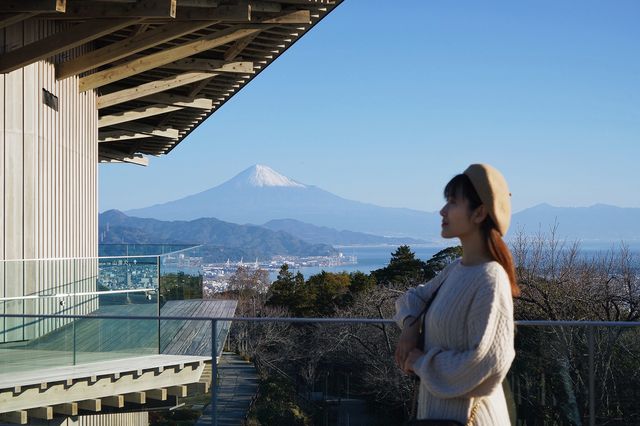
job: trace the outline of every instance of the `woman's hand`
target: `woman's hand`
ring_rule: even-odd
[[[418,349],[414,348],[415,349],[411,350],[405,360],[404,367],[403,365],[403,370],[407,373],[415,373],[413,369],[413,365],[420,357],[424,355],[424,352]]]
[[[401,369],[405,370],[404,365],[405,367],[406,360],[410,352],[416,348],[418,341],[420,324],[415,317],[407,317],[404,322],[404,326],[398,341],[395,353],[395,359],[397,364]]]

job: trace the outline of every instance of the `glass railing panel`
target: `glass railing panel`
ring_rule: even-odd
[[[594,379],[593,388],[595,392],[593,403],[593,411],[595,415],[595,424],[627,425],[640,422],[640,375],[640,327],[617,327],[594,327],[591,339],[593,343],[593,363]],[[589,346],[589,337],[587,329],[586,346]],[[586,365],[583,366],[582,371],[589,368],[588,359]],[[589,387],[587,382],[585,387]]]
[[[115,319],[91,318],[83,318],[76,321],[75,326],[75,355],[76,364],[80,364],[149,355],[158,354],[158,320],[121,318]]]
[[[226,402],[243,399],[234,383],[242,376],[261,389],[251,391],[259,396],[250,415],[263,424],[284,424],[294,412],[296,421],[323,424],[402,424],[407,418],[415,382],[395,365],[393,356],[399,332],[395,325],[386,323],[346,323],[262,321],[233,321],[229,329],[222,321],[196,320],[121,318],[96,318],[91,316],[74,320],[59,318],[23,318],[19,328],[25,329],[35,323],[53,330],[37,338],[0,343],[0,374],[158,354],[211,357],[212,333],[215,333],[219,362],[215,414],[219,420],[228,415]],[[630,424],[640,416],[638,379],[640,344],[640,326],[530,325],[518,325],[516,337],[516,358],[503,387],[514,424],[527,425],[589,424]],[[194,419],[207,411],[211,395],[198,394],[174,415]],[[10,301],[0,303],[0,311],[32,310],[37,300]],[[58,296],[53,298],[61,309],[72,302],[72,296]]]
[[[182,300],[203,299],[203,271],[202,267],[203,253],[203,247],[199,246],[171,253],[160,256],[159,260],[160,266],[160,305],[163,306],[166,302],[174,300]]]
[[[640,351],[640,327],[604,326],[597,327],[579,326],[519,326],[516,340],[516,357],[508,378],[518,422],[525,425],[584,424],[602,424],[623,425],[632,424],[629,419],[640,419],[640,407],[637,403],[640,392],[640,380],[637,374],[640,363],[637,355]]]
[[[53,367],[74,365],[74,347],[73,320],[62,318],[23,317],[21,318],[3,318],[5,326],[0,332],[0,374],[15,373],[22,371],[31,371]],[[40,308],[41,299],[25,299],[0,302],[0,310],[9,313],[19,311],[25,316],[24,312],[32,312]],[[66,306],[72,306],[73,297],[63,297],[49,298],[48,303],[57,305],[63,313]]]
[[[518,327],[516,338],[516,357],[507,380],[508,386],[507,397],[512,396],[511,407],[517,414],[518,420],[524,424],[581,424],[585,409],[584,393],[588,391],[586,378],[582,374],[586,351],[584,345],[584,329],[571,327]],[[578,384],[581,379],[585,379],[580,387]]]

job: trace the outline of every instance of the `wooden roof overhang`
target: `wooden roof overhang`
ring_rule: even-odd
[[[168,153],[200,124],[337,6],[342,0],[3,0],[0,4],[0,28],[28,19],[41,19],[61,22],[60,32],[0,55],[0,72],[7,73],[43,59],[51,60],[55,64],[57,80],[75,76],[79,77],[79,91],[96,90],[99,119],[99,158],[101,162],[122,161],[147,165],[146,155],[159,155]],[[88,43],[91,47],[78,55],[64,54]]]

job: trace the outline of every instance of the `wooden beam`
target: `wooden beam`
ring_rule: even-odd
[[[116,124],[138,120],[144,118],[163,114],[174,111],[183,109],[183,107],[173,106],[161,104],[155,104],[116,114],[103,116],[98,119],[98,128],[110,126]]]
[[[335,4],[335,0],[278,0],[280,3],[285,4],[303,5],[308,6],[318,6],[321,4],[327,5],[331,5]]]
[[[227,29],[208,35],[187,43],[139,58],[118,66],[83,77],[79,81],[80,91],[91,90],[164,65],[223,45],[234,41],[262,30],[259,28],[247,28],[243,26],[234,26]]]
[[[23,410],[18,410],[20,411],[15,411],[3,413],[0,414],[0,421],[5,422],[24,425],[28,423],[28,415],[27,411]]]
[[[99,399],[89,399],[87,400],[77,401],[79,410],[82,410],[96,412],[100,412],[102,409],[102,401]]]
[[[76,19],[99,18],[122,18],[126,17],[149,18],[175,18],[177,0],[139,0],[132,3],[114,3],[104,2],[76,1],[66,6],[66,11],[62,17]]]
[[[27,65],[52,56],[64,51],[69,50],[96,39],[141,21],[138,19],[115,19],[113,20],[105,20],[84,22],[62,32],[54,34],[41,40],[31,43],[10,52],[0,55],[0,73],[7,73],[23,67]]]
[[[163,68],[171,69],[195,71],[207,71],[225,73],[254,73],[253,62],[247,61],[235,61],[231,62],[218,60],[195,58],[185,58],[165,65]]]
[[[122,123],[114,126],[115,128],[131,132],[146,134],[153,136],[172,139],[176,139],[179,138],[179,131],[180,130],[166,127],[157,127],[144,124],[140,123]]]
[[[187,386],[183,385],[178,385],[180,386],[172,386],[167,389],[169,395],[171,396],[182,397],[186,397],[188,393],[187,392]]]
[[[267,19],[260,21],[264,24],[311,24],[311,15],[309,10],[299,10],[297,11],[285,13],[279,16]]]
[[[162,388],[158,389],[148,390],[146,392],[148,398],[163,401],[167,400],[168,393],[166,388]]]
[[[196,82],[208,78],[213,77],[218,74],[213,73],[199,72],[188,72],[156,81],[149,82],[133,88],[125,89],[112,93],[98,97],[97,104],[98,109],[104,108],[157,93],[169,90],[173,88]]]
[[[195,7],[215,7],[219,5],[217,4],[220,4],[219,0],[180,0],[180,7],[184,6]]]
[[[120,162],[124,162],[144,166],[148,166],[148,159],[140,154],[131,154],[122,152],[115,150],[107,149],[101,146],[99,150],[99,160],[109,162],[113,161]]]
[[[0,18],[0,29],[2,29],[12,25],[23,21],[32,17],[37,16],[37,13],[33,12],[27,12],[25,13],[21,13],[6,15],[2,15]]]
[[[238,0],[237,4],[231,5],[221,5],[215,8],[187,7],[181,4],[177,11],[175,18],[177,20],[197,21],[198,20],[216,20],[228,22],[243,23],[249,23],[251,20],[251,11],[248,0]]]
[[[219,4],[219,0],[179,0],[179,4],[182,8],[182,6],[195,7],[217,7]]]
[[[124,407],[124,401],[125,403],[124,396],[122,395],[114,395],[112,396],[103,397],[102,399],[102,403],[104,406],[108,406],[117,408],[121,408]]]
[[[76,416],[78,413],[78,403],[74,402],[70,403],[67,403],[55,405],[53,407],[54,414],[58,414],[68,416]]]
[[[192,98],[166,93],[158,93],[138,99],[141,101],[145,101],[189,108],[193,108],[207,110],[211,110],[214,104],[212,100],[207,98]]]
[[[227,49],[224,55],[224,59],[227,61],[233,61],[259,34],[260,33],[255,33],[236,41],[229,49]]]
[[[190,22],[186,23],[182,22],[164,24],[152,30],[146,31],[139,34],[111,44],[60,64],[56,68],[56,78],[61,79],[84,72],[105,64],[113,62],[139,52],[199,30],[215,24],[218,21],[203,21],[198,23]]]
[[[96,412],[100,412],[102,408],[102,404],[100,399],[90,399],[88,400],[78,401],[78,408],[82,410],[84,410]]]
[[[189,395],[202,394],[204,394],[208,393],[209,389],[210,386],[208,382],[198,382],[194,383],[191,383],[187,385]]]
[[[148,161],[146,158],[138,157],[132,157],[124,159],[114,159],[102,157],[99,157],[99,163],[125,163],[137,165],[145,167],[148,166]]]
[[[66,8],[66,0],[32,0],[28,1],[22,0],[2,0],[0,3],[0,13],[12,13],[33,12],[38,13],[61,12],[65,12]]]
[[[98,143],[123,142],[135,139],[149,138],[153,136],[151,135],[135,132],[131,132],[120,130],[115,131],[99,132],[99,136]]]
[[[253,0],[250,2],[251,12],[254,13],[264,12],[269,13],[274,13],[281,12],[282,8],[282,4],[277,2],[263,1]]]
[[[188,97],[194,97],[198,95],[209,84],[213,78],[214,77],[206,79],[205,79],[201,81],[192,88],[188,93]]]
[[[52,420],[53,418],[53,407],[49,406],[45,406],[43,407],[33,408],[27,410],[29,416],[32,417],[40,419],[48,420]]]
[[[125,402],[131,403],[142,404],[146,404],[146,393],[144,392],[131,392],[133,393],[128,393],[124,395],[124,398]]]

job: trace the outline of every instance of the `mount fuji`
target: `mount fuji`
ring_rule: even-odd
[[[222,184],[199,193],[176,200],[143,208],[130,210],[125,212],[129,216],[167,220],[191,220],[204,217],[212,217],[229,222],[259,224],[278,219],[293,219],[315,225],[385,236],[439,239],[440,218],[438,214],[402,208],[389,208],[345,199],[314,186],[301,183],[287,177],[264,165],[254,165]]]

